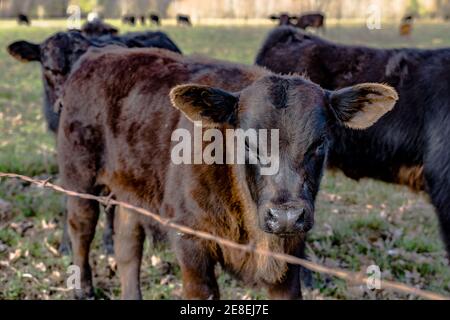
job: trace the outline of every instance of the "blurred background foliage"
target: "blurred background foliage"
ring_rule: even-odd
[[[72,4],[80,6],[83,14],[94,11],[98,12],[109,18],[116,18],[126,14],[133,14],[138,15],[151,12],[157,13],[163,17],[173,17],[178,13],[190,14],[193,19],[210,18],[263,18],[272,13],[286,12],[297,13],[308,11],[322,11],[326,13],[327,17],[339,19],[344,18],[357,18],[365,15],[370,5],[378,5],[382,10],[383,19],[397,19],[406,14],[417,14],[424,17],[436,18],[449,16],[450,12],[450,0],[313,0],[217,0],[213,1],[203,0],[57,0],[0,0],[0,17],[14,17],[20,12],[36,17],[49,18],[64,17],[68,6]]]

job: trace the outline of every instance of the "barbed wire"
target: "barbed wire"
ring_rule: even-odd
[[[234,249],[266,256],[281,260],[294,265],[298,265],[319,273],[326,274],[342,279],[349,283],[362,285],[366,285],[371,279],[362,273],[352,272],[337,268],[332,268],[328,267],[290,255],[257,248],[251,244],[242,244],[202,231],[193,229],[189,227],[174,222],[170,219],[162,217],[148,210],[132,205],[128,203],[116,200],[110,196],[97,196],[90,194],[77,192],[69,190],[49,182],[51,179],[42,180],[36,179],[23,175],[12,173],[6,173],[0,172],[0,178],[13,178],[18,179],[71,196],[89,200],[94,200],[106,206],[116,205],[149,217],[162,225],[182,233],[213,241],[221,245]],[[412,295],[432,300],[450,300],[450,297],[445,296],[440,294],[416,288],[402,283],[380,279],[381,288]]]

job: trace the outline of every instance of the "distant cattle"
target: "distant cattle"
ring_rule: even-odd
[[[118,29],[106,23],[99,19],[95,19],[87,22],[82,26],[81,30],[83,34],[84,35],[88,37],[99,37],[105,35],[117,35],[118,33]]]
[[[154,25],[160,26],[161,24],[159,15],[155,14],[150,14],[149,19],[151,24],[156,24]]]
[[[271,20],[275,20],[279,21],[279,26],[290,26],[297,27],[303,29],[312,28],[321,29],[325,29],[325,18],[324,14],[320,13],[311,13],[300,15],[301,16],[290,15],[286,13],[283,13],[279,15],[272,15],[269,17]]]
[[[176,17],[177,25],[182,26],[192,26],[192,24],[189,16],[187,15],[178,14]]]
[[[413,24],[413,18],[415,18],[411,15],[406,15],[408,16],[403,17],[399,28],[399,34],[402,36],[410,36],[412,32]]]
[[[414,15],[405,15],[402,19],[402,21],[413,21],[414,17]]]
[[[320,29],[324,29],[325,27],[325,18],[324,14],[320,13],[310,13],[308,14],[304,14],[300,16],[297,20],[296,27],[303,29],[311,28]]]
[[[296,16],[292,16],[286,13],[283,13],[279,15],[273,15],[269,16],[269,19],[276,21],[279,21],[279,25],[290,25],[294,26],[295,24],[296,23],[292,22],[298,18]]]
[[[311,80],[328,89],[336,89],[363,82],[383,82],[395,87],[400,97],[396,107],[372,127],[365,131],[356,131],[340,126],[333,129],[341,136],[334,142],[329,155],[329,167],[341,169],[349,178],[357,179],[368,177],[392,183],[407,185],[414,190],[427,192],[437,212],[444,241],[450,259],[450,153],[450,128],[449,124],[450,114],[450,48],[430,50],[409,48],[393,49],[380,49],[337,44],[292,28],[280,27],[269,34],[258,54],[256,63],[276,72],[307,74]]]
[[[142,16],[139,16],[139,19],[142,26],[145,26],[146,24],[146,17],[144,15],[140,15]]]
[[[122,22],[123,24],[127,24],[131,26],[135,26],[136,24],[136,17],[132,15],[126,15],[122,17]]]
[[[17,19],[17,23],[20,25],[25,25],[29,26],[31,24],[30,20],[28,16],[24,14],[18,14]]]
[[[57,147],[61,183],[67,189],[96,194],[97,189],[107,187],[119,200],[130,202],[183,225],[242,243],[251,243],[256,249],[301,256],[305,234],[314,224],[314,200],[317,194],[330,140],[339,139],[331,128],[337,124],[360,129],[368,127],[392,107],[398,97],[392,88],[379,84],[364,84],[335,91],[325,91],[317,85],[299,76],[284,76],[271,73],[265,69],[196,57],[185,57],[165,50],[116,48],[107,50],[92,50],[83,56],[66,83]],[[299,267],[279,260],[254,253],[245,253],[214,242],[170,230],[146,216],[120,210],[115,221],[115,254],[122,287],[122,299],[141,298],[139,275],[143,249],[144,234],[154,235],[167,233],[180,265],[185,297],[189,299],[217,299],[220,295],[215,273],[217,263],[249,285],[266,287],[271,298],[292,299],[301,298]],[[175,161],[171,153],[180,141],[173,138],[175,131],[190,141],[195,132],[193,121],[201,121],[205,129],[214,127],[214,140],[235,128],[246,132],[251,129],[268,130],[271,148],[278,146],[269,162],[261,144],[255,157],[262,160],[248,164],[225,164],[225,154],[234,149],[231,140],[215,149],[217,163],[192,165]],[[89,263],[89,248],[94,235],[98,212],[98,202],[72,197],[68,201],[69,226],[73,247],[73,263],[80,267],[80,288],[75,289],[76,298],[93,297],[92,274]],[[244,152],[256,147],[252,138],[248,145],[242,142],[237,148]],[[279,168],[271,174],[263,173],[268,163]],[[196,153],[189,149],[182,154],[191,157]]]

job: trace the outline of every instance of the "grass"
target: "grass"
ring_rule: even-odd
[[[450,296],[450,274],[433,209],[424,195],[410,193],[407,189],[370,180],[355,182],[340,174],[326,173],[317,202],[316,223],[309,236],[308,251],[311,260],[329,266],[364,272],[369,265],[376,264],[381,268],[383,278],[402,282]],[[0,184],[0,197],[13,204],[13,215],[0,221],[0,299],[70,299],[72,294],[65,289],[66,271],[71,258],[58,256],[55,252],[61,237],[62,198],[57,194],[14,181],[2,180]],[[39,42],[54,32],[65,29],[64,21],[40,21],[38,27],[17,27],[13,21],[0,21],[0,171],[23,173],[32,176],[56,175],[54,137],[46,131],[42,111],[40,70],[38,64],[23,64],[11,58],[4,49],[12,41],[23,39]],[[192,28],[181,28],[171,25],[161,28],[167,32],[186,54],[195,52],[222,59],[251,64],[258,48],[271,26],[267,23],[259,25],[203,25]],[[450,40],[447,36],[448,25],[428,22],[417,24],[411,39],[400,39],[394,25],[384,24],[382,30],[368,31],[362,24],[354,23],[329,24],[326,33],[327,38],[348,44],[361,44],[379,47],[397,47],[401,46],[428,47],[450,46]],[[143,294],[146,299],[181,299],[180,274],[173,255],[167,247],[152,249],[146,247],[142,275]],[[373,292],[324,275],[314,274],[314,289],[306,291],[306,298],[323,299],[411,299],[415,297],[380,290]],[[102,235],[99,231],[94,242],[92,260],[98,297],[117,299],[120,293],[114,263],[103,252],[100,245]],[[266,292],[244,287],[234,279],[218,270],[222,298],[251,299],[266,298]],[[125,31],[142,29],[123,28],[117,21],[113,21]]]

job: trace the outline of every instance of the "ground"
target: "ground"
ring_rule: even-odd
[[[316,222],[308,241],[308,253],[311,260],[332,267],[339,267],[358,272],[365,272],[367,266],[374,264],[381,268],[383,278],[397,281],[450,296],[450,272],[440,238],[435,214],[425,195],[412,193],[405,188],[369,180],[356,182],[346,178],[341,174],[327,172],[317,202]],[[61,237],[62,197],[58,194],[10,180],[1,180],[0,185],[0,197],[13,205],[12,216],[0,216],[0,299],[67,299],[72,297],[65,284],[67,268],[70,264],[70,257],[58,255],[57,250]],[[54,137],[46,131],[42,111],[40,70],[38,64],[23,64],[11,58],[4,49],[10,42],[20,39],[39,41],[66,26],[64,21],[36,21],[33,27],[17,27],[14,21],[0,21],[0,171],[13,172],[42,177],[57,176]],[[196,52],[218,58],[251,64],[260,44],[272,25],[268,24],[228,25],[220,24],[187,28],[170,25],[162,27],[187,55]],[[395,25],[383,24],[383,30],[368,31],[363,22],[332,23],[327,24],[326,37],[339,42],[385,47],[409,46],[424,47],[450,46],[449,24],[429,22],[417,23],[410,38],[400,38]],[[172,253],[167,247],[152,249],[147,247],[143,267],[142,283],[144,299],[177,299],[181,297],[180,273]],[[372,292],[360,286],[353,286],[331,277],[314,274],[314,287],[306,292],[306,298],[323,299],[412,299],[416,298],[381,290]],[[119,285],[113,261],[105,255],[100,245],[103,221],[100,222],[91,257],[98,297],[116,300],[119,296]],[[261,299],[266,297],[266,292],[245,287],[218,269],[222,298],[249,299]],[[111,21],[123,30],[131,30],[116,21]]]

